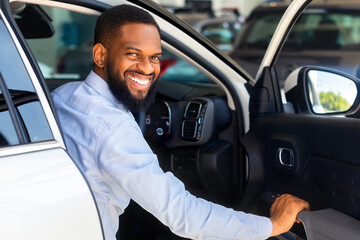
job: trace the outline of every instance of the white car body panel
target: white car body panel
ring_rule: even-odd
[[[54,240],[87,239],[91,239],[95,240],[102,239],[102,231],[98,219],[98,215],[95,203],[86,183],[77,168],[63,149],[59,148],[44,150],[22,154],[12,155],[0,158],[0,223],[2,227],[0,233],[0,239],[26,239],[31,240],[50,239]]]

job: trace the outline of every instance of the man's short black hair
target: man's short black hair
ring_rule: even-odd
[[[106,48],[110,48],[110,43],[113,37],[115,37],[119,32],[121,28],[124,24],[139,23],[154,25],[158,30],[160,35],[160,29],[154,18],[150,14],[144,10],[140,8],[130,5],[123,5],[115,6],[103,12],[97,20],[95,28],[94,41],[94,45],[100,43],[106,47]]]

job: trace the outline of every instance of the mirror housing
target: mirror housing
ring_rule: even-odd
[[[304,66],[293,71],[286,80],[284,89],[285,91],[286,101],[291,104],[294,112],[321,115],[344,115],[348,116],[353,115],[360,115],[358,112],[359,107],[359,97],[360,81],[355,77],[343,72],[327,68],[314,66]]]
[[[19,28],[23,35],[27,39],[35,39],[48,38],[54,36],[55,30],[52,24],[52,20],[47,14],[40,6],[31,4],[23,5],[17,4],[19,5],[12,5],[13,10],[16,14],[15,20]]]

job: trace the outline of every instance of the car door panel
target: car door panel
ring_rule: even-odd
[[[75,165],[62,148],[58,147],[53,147],[60,144],[48,143],[41,143],[31,148],[42,150],[18,154],[14,147],[0,151],[1,156],[0,159],[0,212],[1,210],[0,224],[7,227],[0,230],[0,239],[7,239],[102,239],[102,231],[98,219],[97,209],[90,191],[85,181]],[[3,155],[9,152],[12,152],[16,154]],[[51,148],[43,150],[47,147]]]
[[[258,192],[266,193],[270,193],[274,195],[288,193],[301,197],[309,202],[312,210],[321,210],[327,208],[331,208],[358,219],[360,218],[359,189],[360,180],[358,174],[360,170],[360,164],[357,151],[359,139],[360,123],[358,119],[332,116],[319,116],[311,114],[300,114],[280,112],[276,113],[257,113],[252,112],[250,130],[245,139],[255,139],[253,147],[261,153],[256,155],[249,154],[250,173],[249,178],[253,181],[251,173],[254,169],[253,162],[263,162],[265,172],[262,185],[257,186]],[[279,149],[286,149],[293,154],[293,166],[284,164],[279,153]],[[266,211],[260,214],[269,214]],[[250,184],[247,188],[255,186]],[[339,225],[341,219],[336,221]],[[261,208],[267,211],[269,208]],[[250,152],[255,152],[250,148]],[[249,195],[244,197],[249,199]]]
[[[310,110],[305,112],[289,111],[281,93],[278,75],[274,66],[279,52],[269,49],[258,73],[259,77],[250,94],[250,130],[242,140],[249,157],[249,178],[244,197],[242,202],[244,207],[251,206],[257,213],[268,215],[270,205],[278,194],[290,193],[303,199],[310,203],[311,212],[305,213],[304,224],[307,239],[344,239],[347,231],[353,232],[348,236],[358,236],[357,227],[360,218],[359,189],[359,179],[360,163],[358,155],[358,147],[360,128],[360,121],[356,118],[343,115],[316,115]],[[288,35],[291,27],[286,31],[274,36],[272,42],[285,41],[284,36]],[[263,171],[263,177],[254,171],[254,165],[259,172]],[[352,223],[349,225],[343,223],[348,221]],[[245,143],[250,139],[252,143]]]

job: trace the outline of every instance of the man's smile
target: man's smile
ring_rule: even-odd
[[[141,85],[146,85],[150,82],[150,78],[148,76],[147,79],[139,79],[135,77],[128,75],[127,76],[128,78],[133,81]]]
[[[126,71],[124,75],[127,80],[130,88],[131,85],[131,88],[142,91],[147,91],[151,85],[155,77],[153,73],[151,74],[143,74],[143,73],[138,71],[134,71],[130,70],[131,71]]]

